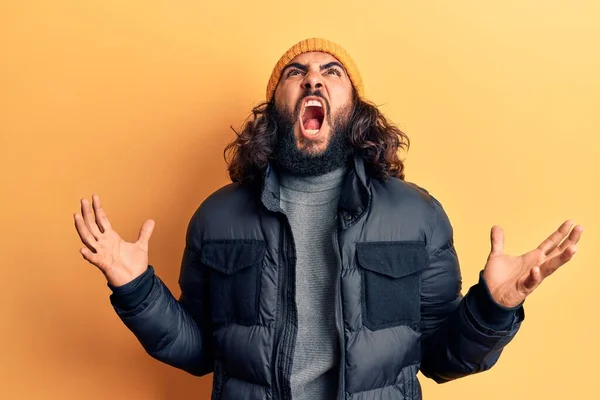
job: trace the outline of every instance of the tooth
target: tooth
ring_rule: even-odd
[[[319,129],[315,129],[311,130],[306,130],[306,133],[310,135],[314,135],[318,133],[319,131]]]
[[[322,107],[322,105],[319,101],[315,100],[310,100],[304,103],[304,105],[303,109],[304,109],[309,106],[313,106]]]

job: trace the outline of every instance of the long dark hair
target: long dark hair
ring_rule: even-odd
[[[390,177],[394,177],[404,180],[404,164],[397,154],[400,149],[408,150],[410,143],[408,136],[384,116],[374,104],[367,100],[360,99],[354,90],[353,99],[353,107],[349,132],[349,141],[356,153],[362,156],[368,174],[373,177],[384,180]],[[269,102],[263,102],[254,107],[251,114],[244,122],[240,133],[232,127],[237,137],[225,147],[224,156],[232,182],[253,183],[260,181],[263,173],[272,157],[277,138],[277,127],[273,114],[275,105],[273,99]]]

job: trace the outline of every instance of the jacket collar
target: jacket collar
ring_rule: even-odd
[[[365,214],[369,207],[371,201],[370,180],[366,173],[363,158],[354,154],[351,165],[342,185],[338,207],[341,218],[340,222],[342,227],[346,228],[354,224]],[[269,210],[273,212],[281,212],[280,203],[279,176],[270,162],[263,175],[263,179],[261,193],[261,200],[263,205]]]

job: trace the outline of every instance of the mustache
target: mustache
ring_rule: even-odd
[[[318,89],[317,90],[313,90],[306,88],[297,102],[294,112],[294,119],[297,119],[300,113],[302,104],[305,98],[311,96],[320,97],[318,98],[322,99],[326,106],[325,115],[328,119],[330,110],[330,105],[327,99],[323,96],[322,92]]]

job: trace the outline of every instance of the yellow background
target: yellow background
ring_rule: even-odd
[[[201,200],[228,181],[221,152],[252,107],[262,99],[271,68],[287,48],[304,37],[321,36],[341,43],[355,59],[365,80],[366,94],[411,137],[412,146],[406,157],[407,179],[424,186],[440,199],[453,223],[466,289],[475,282],[490,250],[489,231],[494,223],[504,227],[507,253],[520,254],[534,248],[564,220],[571,217],[586,228],[574,259],[549,279],[526,301],[526,321],[493,370],[443,385],[422,379],[425,399],[600,399],[598,280],[598,185],[600,181],[600,71],[600,3],[593,1],[390,1],[386,2],[341,0],[290,2],[270,1],[1,1],[0,6],[0,103],[1,285],[0,289],[2,361],[0,399],[208,399],[211,377],[196,378],[151,359],[111,310],[105,278],[77,252],[81,245],[71,218],[79,209],[79,199],[98,192],[114,227],[126,240],[136,240],[142,221],[151,217],[157,222],[150,244],[150,261],[175,295],[186,225]]]

